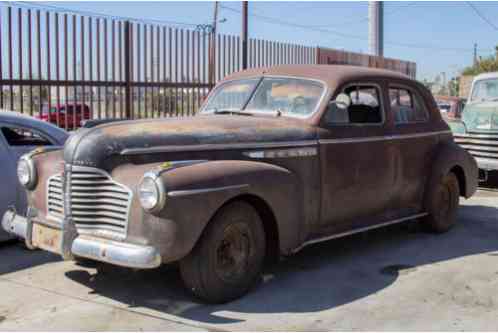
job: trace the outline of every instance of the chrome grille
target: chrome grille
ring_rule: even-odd
[[[93,232],[98,230],[104,233],[108,232],[115,233],[119,235],[125,235],[127,230],[128,218],[132,195],[132,191],[125,186],[114,181],[109,174],[102,170],[88,167],[72,166],[70,176],[70,208],[72,219],[76,225],[78,232]]]
[[[459,144],[462,148],[466,149],[469,153],[475,157],[482,158],[494,159],[498,159],[498,135],[488,134],[479,134],[469,133],[464,135],[460,134],[454,134],[454,138],[455,142]]]
[[[64,215],[63,192],[63,185],[62,174],[52,175],[48,180],[47,185],[47,217],[60,223],[63,219]]]
[[[64,192],[64,180],[61,173],[50,177],[47,183],[47,218],[61,223],[65,214],[69,213],[79,233],[88,233],[120,238],[126,235],[128,222],[128,218],[132,197],[132,191],[125,186],[114,181],[109,174],[102,170],[88,167],[73,166],[66,169],[65,177],[68,184]]]

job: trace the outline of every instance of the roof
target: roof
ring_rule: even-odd
[[[224,80],[229,80],[254,76],[271,75],[294,76],[320,80],[325,82],[331,87],[335,87],[345,81],[357,79],[384,78],[400,79],[414,81],[406,75],[400,73],[384,69],[371,68],[367,67],[343,65],[281,65],[278,66],[255,68],[234,73],[226,77]]]
[[[48,134],[55,139],[61,143],[64,142],[68,135],[68,133],[62,129],[56,126],[44,121],[39,120],[31,116],[16,112],[0,109],[0,122],[9,123],[15,125],[24,126],[37,129],[43,132]]]

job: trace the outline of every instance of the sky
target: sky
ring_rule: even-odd
[[[494,55],[494,48],[498,43],[498,2],[419,2],[414,1],[398,2],[384,2],[384,56],[417,62],[417,79],[432,79],[443,71],[449,79],[472,62],[474,42],[478,44],[478,55],[484,57]],[[358,52],[368,52],[368,2],[321,2],[304,1],[300,2],[249,2],[249,37],[266,39],[312,46],[322,46]],[[101,1],[99,2],[39,2],[38,5],[51,5],[79,11],[86,11],[109,15],[192,24],[204,24],[212,22],[214,2],[111,2]],[[218,25],[219,33],[240,34],[241,28],[240,1],[234,2],[221,2],[219,17],[223,22]],[[472,6],[485,18],[480,17]]]

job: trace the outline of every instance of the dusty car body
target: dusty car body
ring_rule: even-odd
[[[449,123],[455,137],[455,141],[475,157],[480,170],[479,175],[480,180],[485,181],[488,177],[488,172],[496,172],[498,169],[498,72],[492,73],[481,74],[475,77],[473,81],[468,102],[464,109],[460,120],[454,120]]]
[[[68,136],[66,132],[56,127],[35,119],[18,113],[0,110],[0,163],[2,166],[2,172],[0,176],[0,182],[2,185],[0,188],[0,214],[3,215],[9,207],[15,207],[16,211],[22,213],[26,213],[27,201],[24,188],[18,181],[16,171],[17,161],[21,156],[38,147],[62,147]],[[0,230],[0,242],[14,237],[3,230]]]
[[[82,257],[135,268],[153,268],[165,263],[178,261],[186,285],[196,295],[209,302],[223,302],[242,296],[258,279],[265,259],[292,254],[309,244],[395,223],[421,218],[428,227],[439,232],[449,229],[454,222],[459,196],[470,197],[476,191],[477,169],[474,159],[454,142],[450,129],[441,116],[430,92],[420,84],[402,75],[388,71],[348,66],[305,65],[254,69],[233,74],[214,88],[197,117],[115,122],[79,130],[67,141],[63,150],[27,155],[38,177],[27,187],[30,208],[25,216],[9,212],[4,215],[2,223],[4,228],[26,239],[27,245],[58,253],[67,259]]]

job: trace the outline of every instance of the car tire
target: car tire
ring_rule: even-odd
[[[434,184],[429,193],[427,204],[426,204],[428,216],[425,217],[423,221],[426,228],[430,231],[438,233],[442,233],[448,231],[455,224],[457,212],[459,204],[459,199],[460,193],[458,180],[455,174],[450,172],[440,180],[438,184]]]
[[[206,303],[224,303],[242,297],[259,280],[263,265],[266,247],[265,234],[261,218],[258,213],[249,203],[238,201],[229,204],[221,209],[210,222],[204,231],[193,250],[185,258],[180,261],[180,271],[186,287],[197,297]]]

